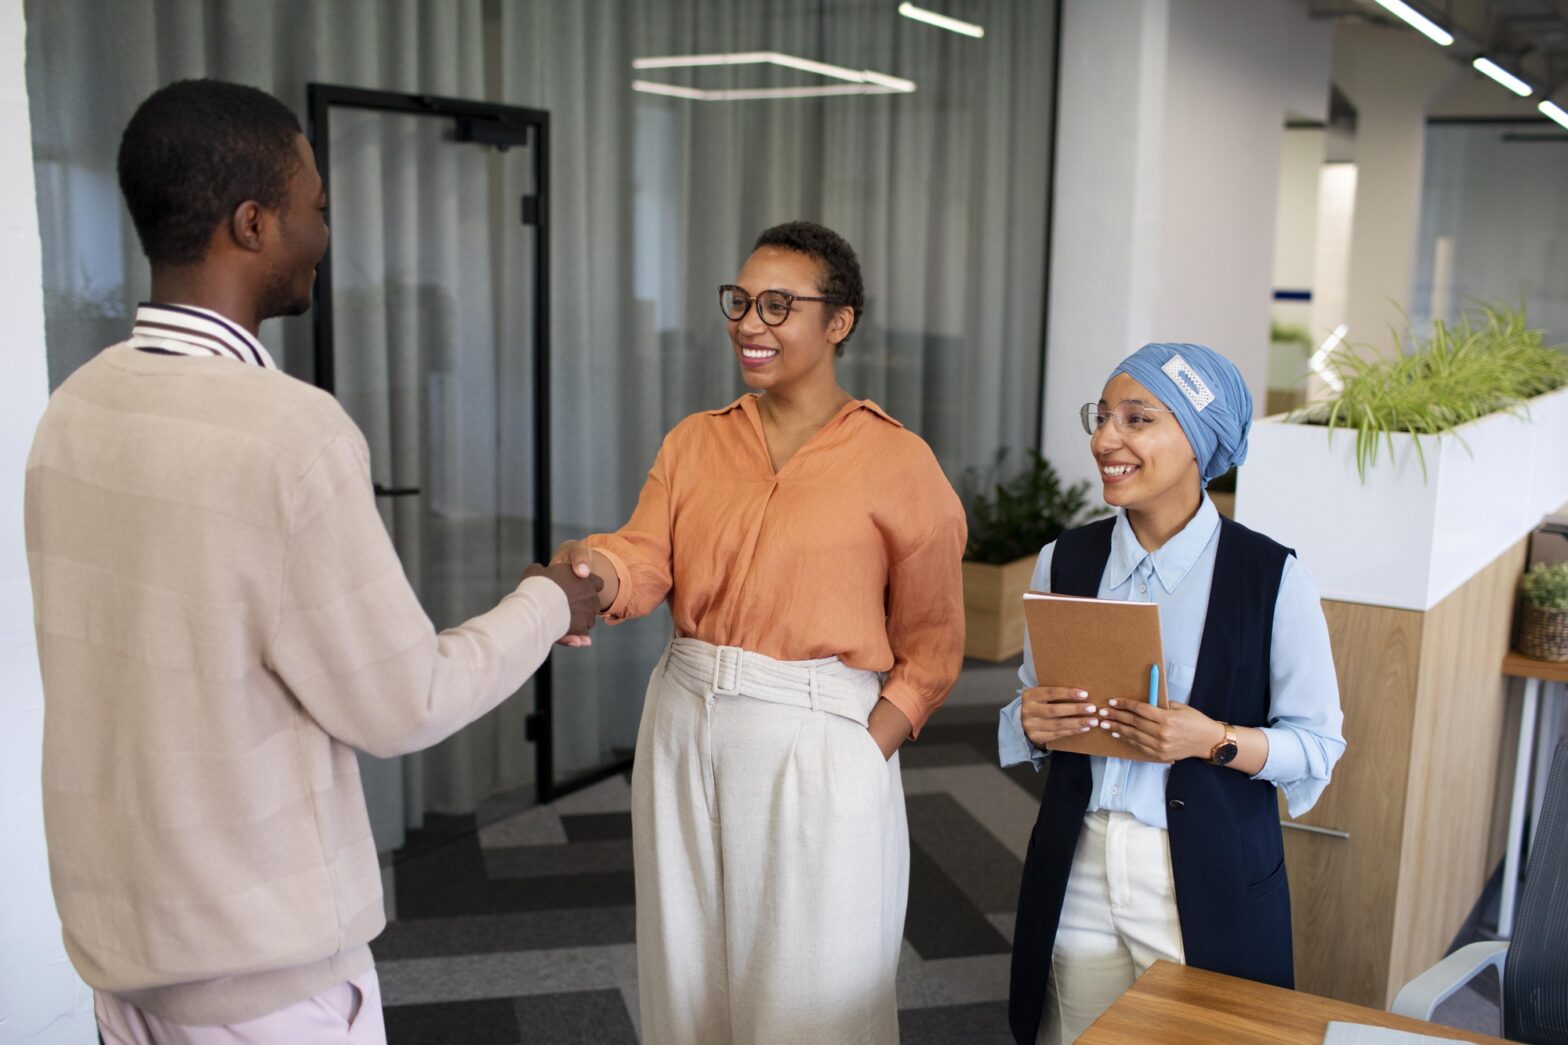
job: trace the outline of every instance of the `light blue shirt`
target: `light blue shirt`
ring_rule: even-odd
[[[1273,619],[1270,670],[1271,697],[1267,728],[1268,752],[1266,763],[1254,779],[1270,781],[1284,792],[1291,817],[1299,817],[1315,805],[1344,749],[1341,708],[1328,633],[1319,595],[1305,569],[1291,555],[1285,562]],[[1123,512],[1115,520],[1110,553],[1097,596],[1103,599],[1154,603],[1159,606],[1168,700],[1185,703],[1189,700],[1205,621],[1220,530],[1219,514],[1205,494],[1196,516],[1174,537],[1154,553],[1143,550]],[[1148,826],[1167,827],[1165,788],[1170,765],[1092,756],[1093,783],[1089,811],[1126,811]],[[1030,761],[1038,772],[1048,754],[1027,740],[1020,723],[1021,696],[1002,709],[999,730],[1000,763],[1003,767]],[[1032,579],[1033,590],[1049,591],[1054,543],[1042,549]],[[1038,685],[1032,656],[1027,644],[1019,677],[1024,689]],[[1134,694],[1089,694],[1097,708],[1112,698]]]

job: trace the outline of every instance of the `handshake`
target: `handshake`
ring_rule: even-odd
[[[588,634],[596,622],[598,615],[612,604],[619,587],[616,576],[607,563],[596,562],[588,546],[577,541],[567,541],[561,545],[548,566],[532,565],[524,573],[524,578],[543,577],[557,584],[567,596],[570,605],[571,621],[567,635],[560,640],[561,644],[576,647],[590,646],[592,641]],[[608,581],[611,590],[605,590]]]

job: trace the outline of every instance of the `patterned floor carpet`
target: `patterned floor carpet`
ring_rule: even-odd
[[[431,817],[385,869],[390,925],[373,945],[383,990],[389,1045],[619,1045],[638,1041],[629,781],[617,776],[548,806],[528,806],[526,795],[492,801],[471,817]],[[902,756],[911,844],[910,900],[898,984],[902,1041],[911,1045],[1008,1043],[1005,1007],[1011,934],[1022,861],[1043,781],[1027,767],[1004,771],[995,766],[996,711],[1015,691],[1016,666],[969,663],[947,704]],[[1466,990],[1438,1014],[1445,1023],[1496,1034],[1496,1001]]]

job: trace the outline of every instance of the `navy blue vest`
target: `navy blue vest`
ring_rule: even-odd
[[[1294,986],[1290,910],[1275,787],[1234,770],[1194,758],[1174,763],[1166,781],[1167,815],[1176,900],[1186,960],[1191,966],[1289,988]],[[1210,594],[1190,702],[1211,718],[1238,726],[1268,725],[1271,637],[1275,605],[1288,549],[1223,517]],[[1056,932],[1077,842],[1090,797],[1092,778],[1088,756],[1053,752],[1040,809],[1027,851],[1014,936],[1009,1017],[1014,1038],[1022,1045],[1034,1043],[1043,1008]],[[1109,557],[1114,518],[1062,533],[1055,546],[1051,571],[1052,592],[1095,598]]]

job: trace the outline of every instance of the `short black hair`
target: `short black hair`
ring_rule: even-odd
[[[242,203],[250,199],[267,208],[278,208],[286,199],[289,181],[299,164],[294,138],[302,132],[297,118],[281,101],[256,88],[213,79],[179,80],[160,89],[143,101],[130,120],[121,139],[117,164],[119,183],[146,256],[152,263],[185,264],[199,262],[205,255],[213,232]]]
[[[821,296],[828,298],[830,304],[854,308],[854,318],[850,331],[836,348],[839,355],[843,353],[845,345],[864,313],[864,285],[858,258],[849,243],[837,233],[821,225],[806,221],[793,221],[774,226],[764,231],[757,239],[753,249],[772,247],[798,252],[816,261],[821,271],[819,286]]]

